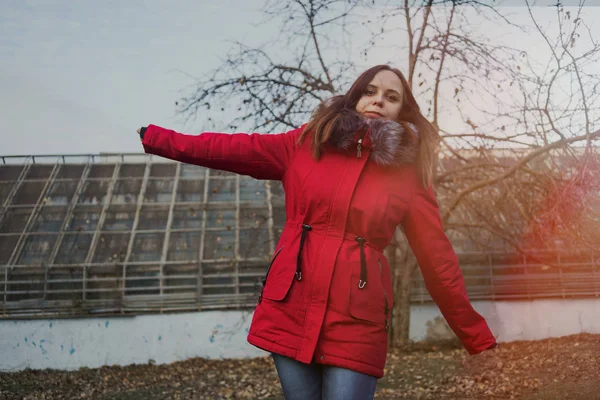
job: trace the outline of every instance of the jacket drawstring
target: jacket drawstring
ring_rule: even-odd
[[[380,270],[382,287],[385,301],[385,310],[384,308],[385,316],[385,323],[386,331],[388,331],[388,333],[390,329],[389,312],[389,308],[388,299],[383,280],[383,270],[382,265],[380,259],[377,259]]]
[[[367,282],[367,274],[366,259],[364,249],[364,244],[366,241],[366,239],[359,236],[357,236],[355,240],[359,243],[360,247],[360,259],[361,263],[360,278],[358,285],[359,289],[363,289],[366,286]]]
[[[297,257],[296,273],[295,274],[296,278],[298,281],[302,280],[301,264],[302,256],[302,252],[307,232],[312,230],[312,226],[303,223],[302,228],[302,232],[299,249]]]

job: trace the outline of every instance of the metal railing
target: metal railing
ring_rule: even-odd
[[[3,318],[189,311],[194,310],[252,308],[255,304],[260,285],[284,222],[283,191],[280,182],[259,181],[246,177],[168,161],[161,158],[136,154],[2,156],[0,166],[0,306]],[[460,243],[455,243],[470,298],[496,300],[587,297],[600,295],[600,254],[573,250],[531,258],[501,253],[462,253]],[[431,301],[419,271],[412,276],[411,301],[416,302]],[[537,260],[550,258],[546,263]]]
[[[101,263],[66,265],[27,266],[23,265],[0,266],[0,271],[4,277],[0,282],[5,301],[1,305],[3,317],[78,315],[145,313],[251,308],[255,306],[261,284],[268,262],[262,256],[248,259],[214,260],[165,261],[159,265],[151,262]],[[532,262],[486,265],[464,263],[462,268],[470,300],[515,300],[522,299],[600,297],[600,271],[597,254],[587,254],[590,262],[567,262],[549,267],[545,264]],[[421,275],[417,270],[412,279],[411,302],[431,302]],[[474,256],[483,257],[502,256],[502,253],[459,253],[459,259],[470,259]]]

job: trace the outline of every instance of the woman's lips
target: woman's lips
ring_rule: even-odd
[[[379,118],[384,116],[376,112],[374,112],[368,111],[370,112],[365,112],[364,116],[374,117]]]

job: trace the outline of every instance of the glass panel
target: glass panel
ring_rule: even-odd
[[[203,211],[198,207],[192,207],[192,206],[184,208],[180,206],[174,209],[173,221],[172,222],[171,229],[200,229],[202,225],[202,217]]]
[[[161,180],[148,180],[146,190],[144,196],[144,202],[150,202],[167,203],[171,202],[173,189],[173,180],[159,179]]]
[[[210,169],[209,172],[211,177],[235,177],[236,175],[237,174],[227,171],[212,169]]]
[[[93,259],[93,263],[104,263],[121,262],[125,260],[130,236],[130,232],[122,233],[101,234],[96,249]]]
[[[202,264],[202,280],[203,290],[206,294],[207,289],[213,294],[222,293],[233,293],[235,288],[231,287],[234,283],[235,262],[228,262],[226,263],[218,263]],[[206,288],[205,285],[216,286],[215,288]]]
[[[17,264],[39,264],[48,262],[52,250],[57,238],[57,235],[31,235],[26,238],[25,244],[22,250]]]
[[[137,295],[160,294],[160,266],[155,265],[151,266],[143,265],[145,266],[126,266],[126,295]]]
[[[58,181],[53,183],[45,199],[48,206],[53,204],[60,205],[66,205],[70,203],[76,190],[78,182],[76,181]]]
[[[235,239],[233,230],[229,231],[209,231],[205,233],[204,252],[203,260],[212,259],[216,260],[223,259],[229,259],[234,257],[234,241]]]
[[[115,187],[111,201],[113,203],[136,203],[142,184],[142,180],[136,179],[122,179],[117,181]]]
[[[208,295],[221,295],[234,294],[236,289],[232,286],[226,287],[222,287],[218,286],[216,287],[204,287],[203,290],[203,294]],[[227,302],[226,298],[219,300],[223,303]]]
[[[71,264],[84,263],[92,242],[93,234],[66,234],[63,238],[59,251],[55,260],[55,264]]]
[[[115,165],[111,164],[94,164],[96,165],[92,165],[91,169],[88,175],[88,178],[110,178],[113,176]]]
[[[26,175],[25,179],[31,180],[34,179],[45,179],[49,177],[55,165],[43,165],[37,164],[39,165],[32,165],[29,169]]]
[[[131,256],[130,257],[130,261],[160,261],[161,257],[164,238],[164,233],[144,233],[146,234],[137,233],[135,237]]]
[[[123,206],[119,207],[111,206],[107,212],[105,218],[104,224],[100,229],[109,231],[114,230],[132,230],[136,209],[133,207],[124,208]]]
[[[227,261],[215,262],[206,263],[208,262],[202,263],[202,275],[232,275],[235,270],[235,261],[231,260]]]
[[[38,182],[23,182],[16,195],[13,199],[12,204],[17,205],[36,205],[39,198],[46,183],[45,181],[40,181]]]
[[[145,172],[146,164],[122,164],[119,173],[119,178],[124,178],[143,177]]]
[[[164,293],[178,293],[195,292],[197,289],[197,276],[199,268],[198,264],[184,264],[180,265],[166,265],[163,267],[164,279]],[[189,286],[189,288],[181,288],[169,290],[169,287],[174,287],[177,286]]]
[[[205,187],[204,180],[180,180],[178,184],[176,199],[177,202],[203,202],[204,185]]]
[[[40,212],[31,228],[31,231],[38,232],[59,232],[64,222],[66,214],[66,208],[62,207],[44,207]]]
[[[137,227],[138,230],[161,230],[166,228],[168,217],[169,210],[166,208],[152,208],[147,206],[143,206],[141,210]]]
[[[38,267],[18,267],[9,272],[8,281],[13,283],[7,284],[7,292],[25,292],[23,293],[9,293],[7,296],[7,301],[19,301],[31,299],[38,299],[43,298],[43,294],[45,274],[45,269]]]
[[[240,293],[254,293],[258,294],[260,292],[262,285],[262,281],[266,273],[268,266],[268,262],[243,262],[238,265],[239,275]]]
[[[276,229],[280,231],[282,230],[285,224],[286,220],[286,215],[285,208],[283,207],[273,207],[273,219],[274,229]]]
[[[568,273],[579,272],[585,272],[589,271],[592,266],[591,262],[592,258],[591,252],[587,251],[578,251],[572,251],[568,253],[565,251],[559,252],[560,262],[561,266],[568,266]]]
[[[12,182],[8,181],[10,182],[4,182],[0,183],[0,206],[2,206],[8,197],[15,183],[16,182]]]
[[[265,208],[257,208],[241,207],[240,212],[240,227],[246,227],[253,228],[262,226],[266,228],[268,221],[268,210],[265,204]]]
[[[198,231],[194,232],[172,232],[170,236],[167,260],[172,261],[186,261],[197,260],[199,252],[201,236],[201,232]]]
[[[122,297],[123,289],[123,284],[122,280],[123,274],[123,266],[119,265],[104,265],[102,266],[92,266],[87,269],[88,273],[86,294],[86,298],[92,300],[98,300],[102,299],[106,300],[113,299],[119,299]]]
[[[9,236],[0,236],[0,265],[6,265],[8,262],[20,236],[21,235],[11,235]]]
[[[225,276],[220,276],[202,277],[202,285],[219,286],[224,286],[225,292],[219,291],[214,293],[215,287],[209,289],[213,290],[212,294],[221,293],[232,293],[228,291],[234,291],[230,288],[234,281],[232,276],[223,275]]]
[[[271,198],[272,204],[282,205],[284,204],[285,196],[283,188],[282,183],[278,181],[270,181],[271,191]]]
[[[61,165],[57,175],[57,179],[78,179],[82,176],[84,165]]]
[[[267,256],[269,252],[269,237],[267,229],[247,229],[243,230],[240,230],[239,235],[240,240],[239,251],[240,258],[250,258]]]
[[[1,165],[0,168],[0,181],[2,181],[17,180],[24,166],[20,165]]]
[[[33,208],[8,208],[4,220],[4,221],[0,227],[0,233],[19,233],[23,231],[30,216],[33,211]]]
[[[80,196],[79,195],[78,204],[103,204],[105,200],[109,186],[110,186],[110,181],[106,180],[92,181],[89,180],[84,183],[84,187]]]
[[[71,231],[95,231],[100,217],[101,209],[102,208],[96,207],[96,210],[83,209],[78,207],[74,211],[71,220],[67,226],[66,230]]]
[[[262,204],[266,204],[266,193],[265,182],[248,177],[240,177],[240,201],[244,201]]]
[[[215,228],[225,228],[229,231],[235,227],[235,209],[213,210],[208,209],[207,211],[207,220],[206,227]]]
[[[47,293],[46,298],[48,300],[82,300],[83,278],[83,268],[78,266],[79,267],[54,267],[48,271]],[[51,293],[51,291],[65,291],[67,292],[55,293]]]
[[[185,178],[204,178],[206,169],[202,167],[194,165],[188,164],[182,164],[181,167],[180,173],[180,177]]]
[[[169,177],[173,178],[175,176],[176,168],[177,164],[173,163],[168,164],[151,164],[150,177]]]
[[[222,201],[235,202],[236,198],[236,182],[235,177],[231,179],[212,179],[209,181],[208,196],[208,202],[218,201]]]

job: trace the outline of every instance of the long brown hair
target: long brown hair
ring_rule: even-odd
[[[403,101],[397,123],[409,122],[416,126],[419,133],[419,152],[417,158],[418,171],[422,184],[426,187],[432,184],[436,150],[440,140],[439,132],[422,114],[405,77],[398,69],[385,65],[377,65],[363,72],[353,84],[346,94],[337,96],[323,102],[316,108],[309,122],[303,131],[299,139],[301,143],[310,132],[311,136],[311,145],[315,159],[319,160],[324,145],[331,137],[345,112],[354,111],[358,102],[363,95],[368,85],[378,72],[384,70],[394,72],[402,82],[403,90]]]

